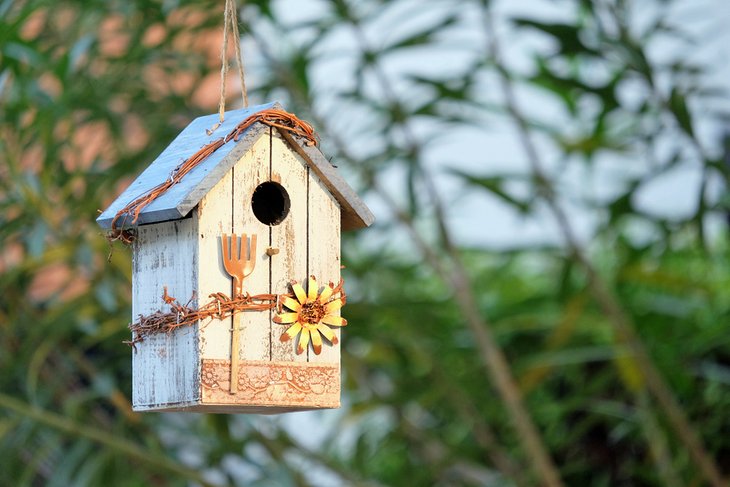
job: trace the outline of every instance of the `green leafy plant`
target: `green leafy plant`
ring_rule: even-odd
[[[342,239],[349,298],[343,347],[344,401],[342,412],[317,412],[330,426],[308,437],[287,418],[134,414],[129,403],[129,351],[124,345],[130,313],[130,261],[126,249],[110,250],[93,219],[193,116],[216,111],[223,2],[90,2],[30,0],[0,2],[0,455],[0,480],[13,485],[564,485],[728,485],[730,364],[730,274],[726,227],[728,167],[705,129],[723,118],[713,107],[728,96],[713,87],[708,68],[688,55],[709,41],[672,20],[676,8],[691,8],[691,2],[657,0],[642,8],[622,0],[534,2],[556,14],[552,18],[502,12],[487,1],[322,1],[292,17],[283,2],[251,1],[240,10],[253,100],[278,100],[317,128],[326,152],[377,211],[376,227]],[[657,211],[644,203],[648,188],[685,169],[698,177],[677,191],[695,203],[690,212]],[[495,225],[476,203],[521,224],[509,245],[495,246],[482,237]],[[512,133],[504,165],[490,150],[492,133]],[[545,239],[523,238],[522,228],[547,227]],[[656,45],[684,45],[665,58],[656,56]],[[512,43],[526,42],[516,60]]]

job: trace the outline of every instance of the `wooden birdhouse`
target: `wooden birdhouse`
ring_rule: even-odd
[[[101,227],[134,236],[132,285],[133,317],[133,406],[136,411],[244,412],[267,413],[340,407],[340,329],[346,322],[339,314],[345,298],[340,279],[340,231],[367,227],[374,221],[371,213],[313,142],[270,113],[283,112],[277,103],[228,112],[213,134],[206,132],[219,120],[216,114],[195,119],[129,187],[96,219]]]

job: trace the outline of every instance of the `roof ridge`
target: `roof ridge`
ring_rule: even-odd
[[[265,132],[267,126],[258,121],[235,135],[234,144],[228,144],[237,128],[247,119],[265,110],[284,109],[280,103],[274,102],[253,107],[226,112],[227,118],[217,129],[226,131],[225,142],[216,148],[186,173],[185,177],[168,186],[157,198],[145,203],[145,207],[134,213],[135,220],[131,226],[179,219],[185,217]],[[108,229],[114,226],[120,212],[132,206],[134,202],[157,188],[174,175],[176,168],[219,139],[204,130],[212,125],[218,114],[196,117],[97,219],[97,223],[103,228]],[[300,141],[288,133],[286,129],[274,125],[294,151],[298,153],[319,177],[341,206],[343,229],[359,228],[370,225],[374,219],[373,215],[347,183],[339,175],[318,149]]]

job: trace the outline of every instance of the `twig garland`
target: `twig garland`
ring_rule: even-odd
[[[136,237],[135,233],[123,228],[128,224],[134,225],[138,220],[140,214],[144,208],[174,185],[178,183],[191,171],[221,147],[232,140],[237,142],[242,133],[255,123],[259,122],[278,129],[288,131],[297,136],[304,138],[309,146],[318,146],[318,138],[311,124],[298,118],[293,114],[280,109],[266,109],[258,112],[250,116],[237,125],[229,134],[205,145],[173,170],[168,179],[149,190],[129,203],[117,212],[111,223],[111,229],[107,236],[107,240],[111,242],[118,240],[127,245],[133,243]],[[127,221],[131,218],[131,222]]]
[[[266,311],[276,308],[281,312],[281,302],[284,297],[294,298],[294,293],[282,294],[261,294],[255,295],[243,294],[230,298],[224,293],[214,293],[208,296],[213,299],[201,307],[195,309],[189,305],[195,300],[195,292],[185,305],[181,303],[175,298],[169,295],[165,286],[162,297],[163,302],[170,306],[170,310],[166,312],[159,310],[149,315],[140,315],[138,320],[128,325],[133,335],[132,339],[123,342],[136,350],[136,344],[142,342],[148,337],[163,333],[170,333],[179,328],[192,325],[202,320],[211,319],[223,320],[243,311]],[[344,279],[335,287],[328,302],[338,299],[345,301]]]
[[[318,137],[310,123],[300,119],[295,115],[284,110],[272,108],[260,111],[252,115],[236,126],[225,138],[226,143],[232,140],[237,141],[241,134],[252,125],[257,122],[283,130],[288,131],[295,135],[307,140],[306,144],[309,146],[317,146],[319,143]]]
[[[131,215],[132,217],[131,225],[136,223],[142,210],[170,188],[182,180],[182,178],[225,143],[224,139],[222,138],[205,145],[189,158],[184,161],[173,170],[165,181],[159,184],[135,199],[129,203],[123,208],[117,212],[111,224],[111,229],[107,236],[108,241],[119,240],[126,244],[130,244],[134,241],[136,236],[132,233],[122,231]]]

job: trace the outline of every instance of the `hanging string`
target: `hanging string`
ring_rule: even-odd
[[[224,17],[223,40],[221,51],[221,79],[220,86],[219,109],[219,123],[211,131],[215,130],[224,120],[226,84],[228,67],[227,54],[229,19],[230,15],[228,6],[230,0],[227,0],[224,8]]]
[[[243,60],[241,49],[240,35],[238,25],[238,11],[234,0],[230,0],[229,4],[231,28],[234,36],[234,41],[235,53],[238,67],[243,105],[244,108],[248,108],[249,104],[245,79]]]
[[[221,51],[221,76],[219,106],[219,122],[214,125],[211,129],[206,130],[206,134],[210,135],[224,122],[225,116],[226,86],[228,67],[227,50],[229,29],[233,35],[236,60],[239,74],[243,106],[245,109],[249,105],[245,80],[245,73],[240,44],[240,35],[238,25],[238,19],[237,8],[235,0],[226,0],[224,11],[224,18],[223,41]]]

